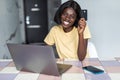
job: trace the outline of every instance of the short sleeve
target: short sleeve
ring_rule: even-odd
[[[55,32],[53,28],[52,27],[49,33],[48,33],[44,40],[45,43],[49,45],[54,45],[55,41],[54,36],[54,32]]]
[[[84,31],[84,39],[86,39],[91,38],[91,34],[89,29],[87,25]]]

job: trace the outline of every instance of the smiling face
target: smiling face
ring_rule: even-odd
[[[68,32],[72,30],[73,29],[73,25],[76,19],[76,15],[77,17],[75,10],[74,12],[73,8],[66,8],[63,12],[61,16],[61,24],[65,32]]]

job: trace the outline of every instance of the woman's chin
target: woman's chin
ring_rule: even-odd
[[[65,28],[69,28],[69,25],[62,25],[64,29]]]

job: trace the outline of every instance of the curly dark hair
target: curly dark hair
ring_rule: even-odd
[[[61,24],[61,16],[64,10],[64,9],[69,8],[74,8],[72,9],[76,12],[77,16],[75,21],[73,25],[73,26],[77,27],[78,26],[78,22],[81,17],[81,8],[79,4],[75,1],[73,0],[69,0],[71,1],[68,1],[64,3],[60,6],[56,12],[54,17],[54,21],[58,24]]]

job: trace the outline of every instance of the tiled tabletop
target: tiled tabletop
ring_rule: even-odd
[[[120,64],[119,60],[120,60],[119,58],[116,58],[116,60],[109,60],[103,61],[99,61],[99,59],[95,58],[90,58],[92,59],[88,58],[90,59],[85,59],[82,63],[76,60],[65,60],[64,62],[60,62],[60,61],[58,62],[65,64],[72,64],[73,66],[65,73],[60,76],[56,77],[58,76],[52,76],[43,74],[35,73],[25,72],[16,70],[16,68],[13,61],[11,60],[0,60],[0,80],[120,80]],[[82,66],[86,66],[88,65],[92,65],[99,68],[104,70],[105,72],[101,74],[93,74],[89,72],[82,69]]]

